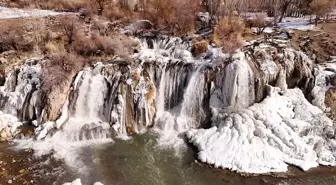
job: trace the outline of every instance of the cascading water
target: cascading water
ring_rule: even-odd
[[[172,147],[178,150],[185,145],[184,138],[183,134],[187,131],[192,128],[196,128],[200,127],[200,123],[205,116],[202,105],[204,97],[204,87],[205,83],[204,76],[203,72],[201,70],[204,65],[200,64],[192,74],[187,86],[184,92],[183,100],[177,109],[180,111],[176,112],[176,108],[160,112],[157,118],[154,131],[158,133],[158,142],[161,146],[168,147]],[[164,88],[160,88],[159,94],[166,90]]]
[[[157,117],[159,117],[164,113],[165,109],[165,84],[166,78],[165,80],[166,76],[166,63],[162,69],[162,72],[160,81],[159,88],[157,104],[156,107],[157,105]]]
[[[99,66],[93,70],[87,69],[79,73],[74,83],[74,90],[72,98],[68,105],[68,109],[64,110],[60,119],[55,122],[47,122],[35,130],[38,134],[37,140],[30,139],[22,140],[16,140],[19,148],[27,149],[31,148],[35,150],[35,154],[41,156],[53,152],[53,155],[58,159],[65,159],[67,164],[74,168],[78,168],[83,172],[87,169],[82,162],[78,160],[79,156],[78,152],[81,147],[94,145],[96,143],[112,142],[110,125],[104,120],[103,113],[104,104],[106,97],[107,85],[103,76],[99,74]],[[55,130],[55,128],[59,128],[59,130]],[[65,114],[67,117],[63,118]],[[66,121],[63,123],[60,121]]]
[[[190,44],[177,39],[143,40],[141,50],[132,57],[136,60],[131,64],[120,60],[98,63],[79,72],[70,89],[58,120],[50,120],[36,128],[37,137],[33,139],[24,139],[17,142],[19,148],[31,148],[39,155],[53,153],[56,158],[63,158],[74,167],[85,165],[75,160],[80,146],[88,146],[94,143],[111,142],[113,137],[126,138],[137,133],[142,133],[150,127],[158,136],[159,146],[179,148],[185,145],[185,132],[193,144],[200,150],[199,159],[206,163],[243,172],[254,172],[285,171],[288,162],[306,169],[321,164],[335,165],[333,158],[333,140],[327,139],[330,134],[325,134],[323,130],[332,130],[334,126],[327,117],[323,116],[323,112],[308,103],[299,89],[286,89],[298,87],[309,92],[314,77],[312,73],[313,63],[303,53],[286,48],[279,53],[276,47],[264,44],[252,49],[247,46],[244,51],[236,53],[232,58],[220,56],[210,48],[207,54],[199,58],[194,58],[190,52]],[[7,78],[5,86],[0,87],[0,108],[6,115],[11,114],[20,119],[5,118],[13,125],[19,121],[34,121],[40,123],[43,107],[40,100],[41,65],[37,64],[31,65],[27,64]],[[205,120],[211,116],[212,129],[200,129]],[[262,160],[251,162],[255,158],[259,158],[264,153],[269,162],[266,166]],[[303,105],[309,108],[309,117],[302,116]],[[227,147],[241,155],[233,158]],[[263,143],[264,148],[255,147],[256,143]],[[312,145],[321,146],[318,150],[311,149]],[[327,89],[323,88],[315,90],[323,93]],[[223,156],[228,157],[232,161],[224,160]],[[271,155],[277,150],[279,155]],[[11,130],[7,125],[1,127]],[[328,71],[328,77],[334,74]],[[269,120],[269,116],[277,120]],[[221,148],[214,152],[213,148]],[[0,111],[0,118],[4,117]],[[306,132],[307,136],[301,137]],[[246,159],[241,161],[239,157]]]

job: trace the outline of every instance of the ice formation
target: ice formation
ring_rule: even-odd
[[[19,68],[12,70],[7,77],[4,85],[0,87],[0,131],[2,134],[2,138],[10,139],[18,133],[17,128],[22,125],[22,121],[29,120],[33,121],[39,117],[41,112],[40,86],[41,82],[41,65],[34,65],[34,61],[26,61],[25,65]]]
[[[325,104],[325,95],[326,91],[332,86],[329,84],[328,83],[328,79],[329,79],[335,75],[336,71],[336,65],[333,61],[332,63],[327,63],[316,66],[315,70],[314,71],[316,77],[315,81],[315,85],[313,89],[311,94],[312,94],[313,99],[312,101],[313,105],[317,106],[324,111],[327,112],[329,111],[327,106]]]
[[[82,185],[81,180],[79,179],[77,179],[69,183],[65,183],[62,185]],[[104,185],[102,183],[98,182],[97,182],[92,185]]]
[[[302,89],[307,89],[311,85],[313,76],[313,63],[305,54],[289,49],[285,49],[283,54],[269,55],[272,47],[263,45],[257,51],[262,56],[253,62],[259,64],[259,74],[252,68],[250,56],[237,53],[234,61],[226,67],[232,68],[224,73],[224,77],[219,77],[216,83],[219,88],[215,89],[211,97],[212,127],[208,129],[193,129],[187,132],[187,137],[199,150],[198,157],[201,161],[218,167],[230,169],[234,171],[252,173],[285,172],[288,164],[294,165],[306,170],[319,165],[335,165],[335,126],[333,121],[327,117],[321,109],[310,104],[304,95],[301,89],[295,88],[300,84]],[[318,66],[316,72],[315,86],[312,93],[315,98],[312,102],[323,102],[326,85],[325,77],[336,73],[329,68]],[[263,81],[266,85],[267,97],[259,103],[258,83]],[[281,66],[273,60],[274,56],[279,59]],[[291,77],[294,73],[296,78]],[[317,99],[323,97],[322,101]],[[260,74],[264,78],[259,78]]]
[[[41,64],[34,65],[34,61],[27,61],[22,67],[13,70],[8,76],[4,85],[0,87],[0,108],[3,113],[10,114],[17,117],[21,120],[34,120],[40,116],[41,108],[41,96],[40,92],[41,80]]]
[[[328,139],[327,134],[334,135],[334,129],[333,122],[323,114],[319,108],[313,106],[307,101],[302,93],[300,89],[289,89],[283,92],[278,89],[270,94],[264,101],[255,104],[246,109],[232,112],[228,112],[224,109],[213,110],[213,127],[209,129],[191,130],[187,134],[191,141],[200,151],[198,155],[200,160],[213,165],[216,167],[228,168],[235,171],[253,173],[282,172],[287,171],[287,164],[298,166],[304,170],[307,170],[320,164],[326,164],[335,165],[335,159],[334,152],[335,144],[332,138]],[[326,133],[327,128],[332,133]]]
[[[22,122],[29,122],[36,126],[34,138],[17,140],[17,147],[23,149],[33,148],[36,155],[52,154],[57,158],[63,159],[73,167],[85,172],[85,164],[77,160],[80,147],[100,143],[113,142],[114,137],[127,139],[134,134],[146,132],[149,128],[157,134],[159,145],[165,147],[185,145],[185,134],[198,149],[200,160],[218,167],[227,168],[240,172],[259,173],[287,171],[287,164],[296,165],[305,170],[320,165],[336,165],[334,153],[334,123],[323,113],[328,109],[324,104],[324,95],[329,87],[326,80],[335,74],[334,64],[316,65],[303,53],[286,47],[286,41],[275,40],[273,44],[260,43],[246,46],[231,57],[222,53],[217,48],[210,48],[202,57],[194,58],[191,53],[191,43],[178,38],[163,37],[154,39],[141,39],[141,45],[133,56],[135,60],[133,64],[120,60],[109,61],[88,67],[79,72],[68,91],[63,107],[57,120],[49,120],[42,124],[41,117],[49,111],[42,105],[41,80],[41,64],[37,62],[28,62],[8,75],[5,85],[0,87],[0,109],[3,113],[0,117],[0,129],[11,130]],[[310,104],[304,95],[311,95],[314,106]]]

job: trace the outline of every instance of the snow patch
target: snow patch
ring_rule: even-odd
[[[313,30],[315,27],[314,25],[310,23],[309,18],[304,18],[306,17],[301,18],[287,17],[285,17],[281,23],[278,23],[278,26],[282,29],[293,29],[305,31],[309,30]]]
[[[43,17],[60,15],[66,13],[61,13],[48,10],[30,9],[25,9],[11,8],[1,7],[0,5],[0,19],[8,19],[17,18],[36,17]]]

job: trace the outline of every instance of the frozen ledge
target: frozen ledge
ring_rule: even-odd
[[[297,166],[304,170],[316,167],[320,164],[325,165],[336,165],[335,159],[336,155],[336,145],[334,137],[335,126],[331,120],[318,108],[310,104],[299,89],[289,89],[284,92],[276,91],[266,98],[263,102],[254,104],[249,108],[229,113],[222,109],[213,109],[213,127],[209,129],[194,129],[187,132],[187,136],[190,142],[194,144],[199,150],[198,157],[201,161],[219,168],[227,168],[236,172],[255,173],[282,172],[287,171],[288,164]]]

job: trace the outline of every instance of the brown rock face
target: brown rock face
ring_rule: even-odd
[[[71,80],[68,82],[63,84],[59,87],[57,87],[53,88],[51,92],[47,95],[46,100],[45,108],[45,112],[42,119],[43,121],[41,122],[45,122],[49,120],[53,121],[58,119],[61,113],[61,110],[65,101],[66,101],[67,95],[72,81]]]
[[[325,104],[329,107],[331,108],[331,111],[335,117],[336,115],[336,87],[334,87],[330,88],[326,93],[325,98]]]
[[[330,83],[331,85],[336,86],[336,75],[334,76],[330,79]]]
[[[83,59],[71,54],[65,53],[60,54],[56,55],[50,57],[50,60],[45,63],[43,69],[42,91],[44,95],[43,99],[44,105],[44,109],[45,111],[42,118],[42,122],[50,121],[54,121],[58,119],[61,113],[61,110],[66,100],[68,93],[70,90],[72,82],[76,75],[82,68],[84,64]]]

